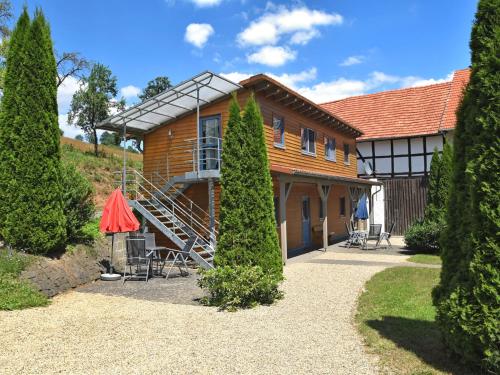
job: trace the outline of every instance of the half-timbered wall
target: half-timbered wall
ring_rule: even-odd
[[[441,152],[443,148],[443,144],[448,137],[441,135],[431,135],[409,138],[400,138],[385,140],[363,141],[357,143],[357,155],[358,177],[367,177],[364,166],[364,162],[369,162],[375,174],[371,177],[384,178],[406,177],[417,176],[427,176],[430,169],[431,160],[435,147]]]

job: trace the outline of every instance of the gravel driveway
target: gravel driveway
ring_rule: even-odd
[[[304,262],[296,261],[285,267],[286,281],[283,287],[286,294],[285,299],[270,307],[262,307],[234,313],[223,313],[207,307],[159,302],[126,297],[74,291],[55,298],[49,307],[12,312],[0,312],[0,374],[42,374],[55,373],[88,374],[338,374],[376,374],[376,360],[365,353],[360,339],[352,322],[356,300],[365,282],[374,274],[387,267],[388,263],[404,262],[406,257],[394,255],[369,255],[370,265],[337,263],[328,260],[360,260],[359,254],[326,252]]]

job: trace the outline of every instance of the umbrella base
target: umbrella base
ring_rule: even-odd
[[[119,274],[107,273],[103,273],[105,274],[101,274],[100,279],[104,281],[116,281],[121,279],[121,275]]]

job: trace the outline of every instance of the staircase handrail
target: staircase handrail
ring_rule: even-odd
[[[148,194],[156,198],[155,199],[156,203],[160,204],[163,208],[173,216],[180,222],[198,235],[199,239],[209,243],[204,236],[211,238],[212,234],[209,228],[206,227],[205,224],[200,222],[182,207],[156,187],[141,174],[137,171],[133,169],[129,169],[127,172],[127,178],[125,182],[125,186],[130,187],[131,183],[137,185],[143,189]],[[142,184],[138,183],[137,177],[151,186],[155,193],[156,193],[163,198],[159,198]],[[174,213],[176,209],[186,216],[191,218],[191,223],[188,223],[179,216]],[[146,199],[142,193],[136,188],[133,192],[137,195],[141,195],[145,198],[145,200],[152,204],[149,199]],[[193,222],[206,233],[201,233],[194,228],[192,224]],[[162,201],[162,199],[172,205],[172,210],[167,207]],[[135,178],[133,180],[129,180],[130,176]],[[124,172],[116,172],[121,174]]]
[[[162,190],[168,184],[169,188],[165,190],[169,190],[171,189],[175,191],[176,195],[181,197],[187,201],[191,205],[204,214],[207,218],[209,217],[209,213],[202,208],[198,205],[181,191],[174,186],[176,182],[172,183],[166,179],[157,172],[153,172],[158,178],[162,180],[163,184],[162,188],[159,189]],[[215,224],[217,228],[219,224],[219,223],[215,218],[214,221]],[[185,206],[186,206],[183,202],[178,202],[181,204]],[[196,215],[201,219],[200,215]]]

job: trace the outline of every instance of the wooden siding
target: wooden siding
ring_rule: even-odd
[[[264,127],[269,160],[271,164],[292,168],[350,177],[356,177],[357,173],[355,139],[347,136],[332,128],[303,116],[289,108],[267,99],[262,95],[256,95],[260,106],[264,121]],[[301,127],[313,129],[316,133],[316,155],[314,156],[303,154],[301,148]],[[285,128],[285,136],[284,149],[274,146],[274,137],[272,123],[273,114],[284,118]],[[336,139],[336,162],[325,159],[325,155],[324,138],[325,136]],[[346,143],[350,145],[350,165],[344,165],[344,155],[343,144]]]
[[[351,177],[357,176],[355,139],[347,136],[332,128],[303,116],[292,110],[261,95],[256,96],[259,103],[264,120],[264,127],[269,160],[270,164],[278,165],[286,167]],[[193,170],[192,161],[192,153],[189,152],[187,140],[197,138],[196,114],[194,113],[165,126],[159,128],[144,136],[144,176],[149,179],[156,172],[167,179],[176,175],[180,175]],[[203,107],[200,112],[201,117],[220,114],[222,121],[222,134],[227,124],[228,116],[229,98]],[[304,155],[301,150],[301,141],[300,130],[302,126],[316,130],[316,156]],[[285,148],[283,149],[274,146],[273,138],[272,119],[273,113],[283,117],[285,124]],[[324,154],[324,136],[336,139],[336,162],[326,160]],[[348,143],[350,147],[350,165],[344,165],[343,143]],[[238,100],[243,107],[249,95],[248,90],[241,90],[238,94]]]
[[[393,221],[396,224],[392,234],[396,235],[403,235],[410,225],[419,219],[423,218],[426,204],[427,186],[427,179],[422,177],[410,178],[390,179],[382,181],[384,185],[385,205],[385,228],[389,229]]]

